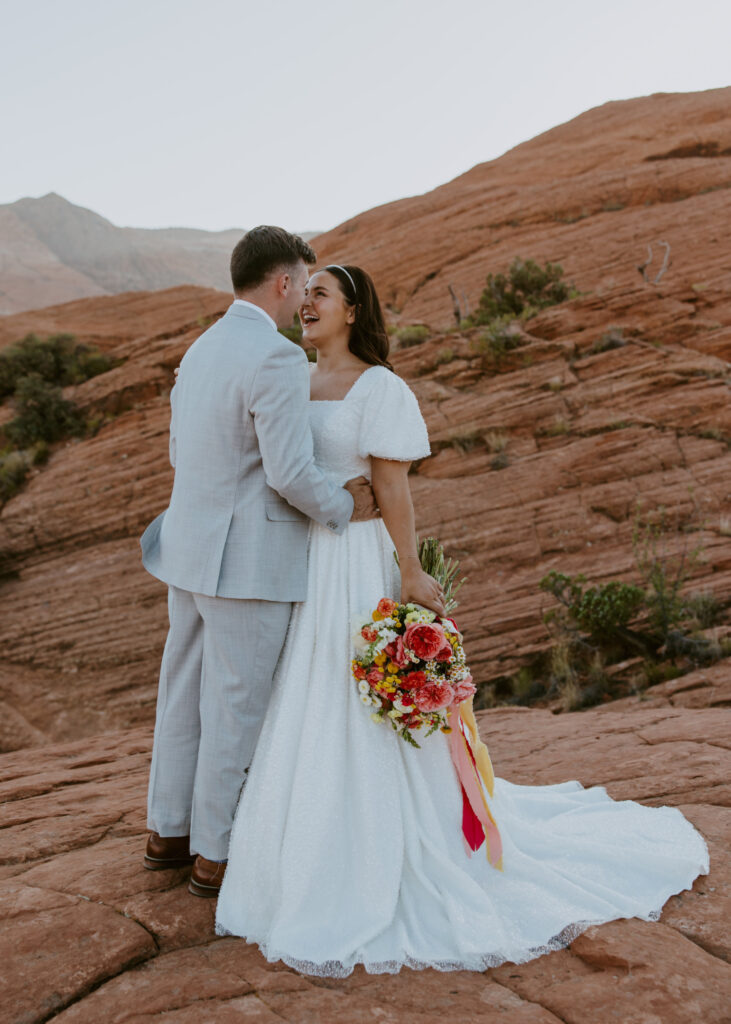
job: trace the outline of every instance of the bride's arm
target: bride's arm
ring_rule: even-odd
[[[446,614],[441,588],[435,580],[422,570],[417,552],[414,513],[408,480],[409,463],[371,457],[372,485],[384,522],[398,554],[401,573],[401,603],[417,603],[432,610],[441,616]]]

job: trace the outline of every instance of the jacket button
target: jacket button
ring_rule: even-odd
[[[336,530],[337,528],[337,524],[334,520],[329,520],[327,523],[327,527],[332,530]]]

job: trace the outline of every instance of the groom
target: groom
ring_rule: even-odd
[[[168,509],[150,524],[142,538],[143,564],[150,573],[167,584],[170,627],[162,660],[148,798],[148,840],[144,866],[154,870],[194,863],[189,889],[198,896],[216,896],[222,882],[234,813],[267,707],[275,668],[283,645],[293,602],[306,598],[308,520],[313,519],[338,534],[349,522],[377,516],[371,487],[362,477],[339,488],[315,467],[308,417],[309,375],[304,351],[276,331],[289,325],[302,302],[314,251],[301,238],[276,227],[262,226],[249,231],[232,251],[231,272],[235,300],[224,316],[204,333],[185,353],[171,398],[170,459],[176,473]]]

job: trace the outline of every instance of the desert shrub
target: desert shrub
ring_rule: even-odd
[[[454,360],[456,354],[453,349],[449,347],[446,347],[439,350],[435,357],[434,363],[436,367],[448,364]]]
[[[0,503],[4,503],[19,490],[26,478],[28,471],[28,461],[23,452],[10,450],[0,454]]]
[[[394,330],[393,334],[397,341],[399,348],[406,348],[415,346],[423,343],[429,338],[430,334],[429,328],[424,325],[413,324],[415,325],[405,325]]]
[[[691,549],[686,539],[678,550],[671,551],[668,544],[668,536],[672,532],[664,509],[660,509],[656,522],[642,522],[639,511],[635,514],[632,543],[636,565],[646,589],[646,602],[650,625],[661,643],[673,642],[679,632],[683,633],[682,622],[689,616],[682,591],[701,555],[701,544]]]
[[[517,257],[511,265],[507,274],[488,275],[486,286],[481,296],[474,318],[476,323],[486,323],[504,315],[512,316],[531,315],[539,310],[562,302],[570,297],[570,286],[562,280],[563,270],[559,264],[546,263],[543,268],[531,259],[524,261]]]
[[[506,468],[511,463],[507,452],[503,450],[496,454],[490,462],[491,469],[497,471]]]
[[[501,316],[491,321],[486,328],[471,344],[473,350],[482,356],[484,366],[493,369],[500,369],[508,353],[524,345],[523,339],[513,326],[513,318]]]
[[[615,581],[584,588],[585,579],[584,575],[570,576],[553,570],[540,580],[539,589],[554,596],[559,602],[575,629],[597,639],[608,639],[614,637],[634,619],[642,607],[645,600],[645,591],[636,585]]]
[[[58,334],[42,339],[32,333],[0,352],[0,400],[13,393],[19,381],[23,378],[33,374],[50,383],[62,386],[79,383],[112,368],[114,364],[110,357],[91,346],[77,344],[73,336],[69,334]]]
[[[594,341],[590,349],[591,354],[596,354],[624,347],[627,343],[625,338],[621,329],[617,328],[611,328]]]
[[[83,420],[74,405],[63,398],[61,387],[50,383],[37,373],[32,373],[18,380],[15,391],[16,416],[3,426],[3,433],[7,440],[17,448],[29,447],[38,442],[53,442],[67,436],[79,433],[83,428]]]
[[[708,591],[700,591],[690,594],[685,601],[686,613],[695,620],[700,628],[706,629],[715,625],[720,613],[720,604],[714,594]]]

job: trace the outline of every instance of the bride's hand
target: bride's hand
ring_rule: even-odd
[[[442,617],[446,616],[446,608],[442,589],[435,579],[425,572],[421,567],[418,558],[403,560],[401,567],[401,604],[414,603],[429,609]]]

